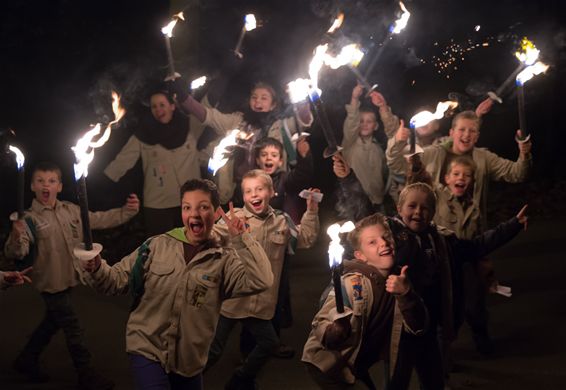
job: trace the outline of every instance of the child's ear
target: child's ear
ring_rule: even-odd
[[[355,250],[354,253],[354,257],[358,260],[360,260],[364,262],[367,262],[367,258],[366,257],[361,251],[357,250]]]
[[[57,193],[60,193],[62,190],[62,186],[63,188],[61,181],[58,185]]]

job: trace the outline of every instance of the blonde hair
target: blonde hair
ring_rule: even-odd
[[[380,213],[376,213],[359,220],[355,225],[355,229],[349,233],[347,239],[350,244],[354,250],[358,250],[360,248],[360,244],[359,239],[362,231],[366,228],[371,226],[378,225],[382,226],[386,230],[386,234],[392,234],[386,219],[384,215]]]
[[[455,128],[458,120],[462,119],[466,119],[471,120],[476,122],[479,132],[479,129],[481,125],[481,120],[475,112],[471,110],[466,110],[468,111],[463,111],[454,116],[453,120],[452,121],[452,128]]]
[[[475,173],[477,166],[473,159],[469,157],[464,155],[459,155],[461,156],[457,156],[451,160],[448,167],[446,171],[446,174],[450,174],[452,170],[455,165],[460,165],[470,169],[472,171],[472,175]]]
[[[405,186],[399,195],[398,208],[401,208],[404,204],[409,193],[413,191],[418,191],[422,192],[426,194],[429,205],[434,214],[436,210],[436,195],[434,191],[430,185],[420,182],[418,182]]]
[[[273,181],[270,175],[268,174],[264,171],[260,169],[254,169],[245,173],[242,178],[242,191],[243,189],[243,183],[245,179],[252,178],[260,178],[264,180],[268,187],[272,190],[274,189],[273,185]]]

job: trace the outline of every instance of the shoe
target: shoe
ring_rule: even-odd
[[[78,380],[77,389],[86,390],[110,390],[114,388],[114,382],[101,375],[97,371],[90,367],[85,367],[77,370]]]
[[[282,359],[292,359],[295,354],[295,349],[289,346],[282,343],[281,343],[272,354],[274,357]]]
[[[493,355],[494,351],[494,346],[493,342],[489,336],[488,332],[479,332],[477,333],[473,333],[473,339],[475,343],[477,351],[481,354],[485,356]]]
[[[45,383],[50,379],[49,375],[40,370],[38,359],[27,357],[24,355],[19,355],[13,363],[13,368],[19,373],[27,377],[31,381],[35,383]]]
[[[254,378],[245,376],[238,372],[235,372],[225,386],[225,390],[260,390]]]

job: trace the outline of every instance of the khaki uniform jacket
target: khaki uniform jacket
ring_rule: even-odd
[[[34,198],[30,209],[25,212],[25,217],[32,219],[36,232],[34,238],[29,230],[17,240],[11,233],[5,245],[5,253],[8,258],[22,259],[30,253],[30,247],[34,241],[37,246],[37,256],[33,263],[33,270],[31,276],[34,286],[39,292],[56,293],[77,285],[82,281],[85,273],[78,259],[73,254],[73,249],[84,240],[79,206],[69,202],[57,200],[53,208],[43,205]],[[91,229],[102,229],[114,227],[126,222],[137,213],[124,207],[98,212],[89,212]]]
[[[221,112],[214,108],[205,107],[206,111],[206,117],[203,125],[212,127],[220,137],[224,137],[232,130],[236,129],[245,130],[246,124],[243,118],[243,114],[239,112],[226,114]],[[232,159],[229,159],[225,166],[220,169],[215,176],[218,186],[221,204],[226,204],[232,197],[237,183],[234,183],[233,176],[234,168]],[[284,145],[282,130],[291,135],[297,132],[300,128],[311,126],[311,123],[302,123],[298,117],[288,117],[276,120],[269,129],[267,136],[277,139]],[[283,164],[280,169],[287,170],[287,155],[284,148],[283,155]]]
[[[353,384],[356,380],[353,369],[370,316],[374,297],[371,281],[361,273],[355,272],[342,275],[342,286],[347,295],[350,304],[345,306],[345,312],[339,315],[336,311],[336,305],[334,289],[331,289],[324,303],[312,321],[312,329],[303,350],[302,361],[315,365],[324,373],[333,372],[346,383]],[[421,313],[426,313],[426,309],[420,297],[411,290],[403,296],[396,296],[390,344],[390,374],[393,373],[397,359],[400,339],[403,328],[413,334],[420,334],[427,328],[427,315],[418,315],[414,318],[412,313],[415,309]],[[350,315],[351,334],[340,350],[329,350],[324,347],[323,341],[327,326],[333,323],[336,318]],[[354,300],[353,278],[361,278],[362,286],[362,300]],[[382,294],[387,294],[384,280]],[[384,344],[389,341],[383,340]],[[414,321],[417,317],[420,320]]]
[[[105,175],[115,182],[119,181],[136,163],[141,156],[144,178],[143,199],[144,207],[159,209],[170,208],[180,206],[180,199],[179,194],[180,188],[187,180],[201,178],[200,167],[208,162],[208,156],[197,149],[197,143],[203,131],[204,127],[194,116],[190,116],[190,128],[185,143],[177,148],[169,150],[159,144],[149,145],[139,140],[136,136],[132,135],[113,161],[104,170]]]
[[[273,317],[277,301],[279,287],[284,258],[291,238],[291,233],[287,219],[283,214],[276,213],[270,206],[268,214],[262,219],[244,208],[240,209],[236,208],[235,212],[238,217],[246,220],[251,234],[264,249],[271,264],[274,282],[270,288],[259,294],[247,297],[229,300],[223,303],[221,314],[226,317],[236,319],[252,317],[270,321]],[[301,223],[298,227],[297,248],[308,248],[314,244],[320,228],[318,214],[308,210],[303,215]],[[215,231],[222,236],[226,236],[227,230],[225,223],[215,224]]]
[[[380,145],[375,142],[372,137],[365,139],[361,138],[359,134],[359,125],[360,121],[359,104],[356,106],[348,104],[346,106],[347,116],[344,123],[343,130],[343,139],[342,143],[344,156],[347,162],[354,171],[365,193],[373,204],[382,204],[385,195],[387,191],[387,165],[385,154]]]
[[[166,371],[189,377],[201,373],[206,363],[209,348],[214,336],[222,302],[226,299],[260,292],[272,286],[273,278],[268,259],[259,244],[247,232],[233,239],[230,247],[215,246],[201,251],[186,265],[184,255],[183,242],[184,230],[175,229],[168,233],[153,237],[149,245],[149,256],[144,265],[144,292],[137,306],[130,314],[126,328],[126,346],[127,352],[144,356],[151,360],[160,362]],[[98,271],[92,274],[89,283],[101,293],[112,295],[128,293],[129,279],[138,254],[137,250],[111,267],[104,260]]]
[[[481,223],[482,227],[487,227],[487,198],[489,181],[505,181],[511,183],[523,182],[527,177],[530,171],[532,164],[532,158],[520,159],[514,162],[510,160],[500,157],[496,154],[484,148],[475,147],[471,152],[471,156],[476,165],[476,170],[474,180],[474,185],[473,200],[479,207],[481,211]],[[451,143],[440,145],[433,145],[425,148],[421,158],[426,170],[431,174],[433,183],[441,183],[444,179],[440,177],[448,154],[451,147]],[[408,144],[405,142],[389,142],[386,154],[389,167],[396,170],[403,166],[403,172],[408,168],[403,155],[403,148]]]
[[[434,217],[434,221],[437,225],[442,226],[454,232],[458,238],[465,239],[471,239],[481,232],[481,216],[479,206],[473,200],[464,211],[462,204],[450,191],[447,186],[438,184],[435,190],[437,199],[436,206],[436,212]]]

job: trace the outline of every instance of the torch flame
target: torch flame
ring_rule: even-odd
[[[355,225],[352,221],[348,221],[341,225],[337,223],[333,224],[328,227],[327,232],[331,240],[329,244],[328,252],[329,256],[329,263],[330,267],[332,267],[342,263],[342,258],[344,251],[343,245],[340,245],[340,233],[346,233],[351,231],[355,229]]]
[[[515,53],[515,56],[525,65],[529,66],[534,64],[538,58],[540,52],[535,46],[533,42],[524,37],[521,42],[520,50]]]
[[[523,85],[534,76],[546,72],[549,66],[539,61],[534,64],[526,68],[517,75],[516,80],[516,84],[520,86]]]
[[[400,8],[401,8],[402,12],[401,16],[391,25],[390,29],[391,33],[398,34],[405,28],[411,15],[404,5],[400,0],[399,4]]]
[[[206,84],[207,78],[206,76],[202,76],[198,78],[191,81],[190,86],[191,90],[196,90]]]
[[[453,101],[447,101],[443,102],[438,102],[436,110],[434,114],[428,111],[422,111],[413,116],[410,120],[410,124],[411,128],[416,128],[420,127],[425,126],[433,120],[442,118],[447,110],[456,108],[458,105],[458,103]]]
[[[105,144],[110,137],[112,125],[118,122],[125,114],[125,109],[120,104],[120,97],[114,90],[112,93],[112,108],[114,113],[115,119],[108,124],[103,133],[96,141],[92,139],[101,133],[101,125],[99,122],[81,138],[80,138],[75,146],[71,148],[75,154],[76,164],[74,165],[75,179],[79,180],[82,176],[87,177],[88,173],[88,166],[94,157],[94,149],[98,148]]]
[[[171,38],[173,30],[179,19],[180,20],[185,21],[184,15],[182,11],[180,13],[173,15],[173,19],[165,26],[161,29],[162,34],[163,34]]]
[[[238,139],[248,139],[254,134],[244,132],[237,129],[233,129],[225,136],[213,150],[213,156],[209,160],[208,169],[214,176],[217,171],[225,165],[229,159],[227,155],[229,154],[228,148],[237,145]]]
[[[327,33],[332,33],[341,27],[342,24],[344,20],[344,13],[340,12],[329,29],[328,29]]]
[[[255,29],[256,29],[257,25],[256,19],[254,14],[247,14],[244,19],[245,21],[245,27],[244,27],[246,31],[251,31]]]
[[[10,145],[9,146],[9,150],[15,154],[16,158],[16,162],[18,170],[19,170],[23,167],[25,162],[25,158],[23,154],[20,149],[14,146]]]
[[[291,103],[295,104],[305,100],[308,96],[311,89],[312,89],[311,80],[307,79],[299,78],[293,81],[292,81],[287,84],[287,90]]]

